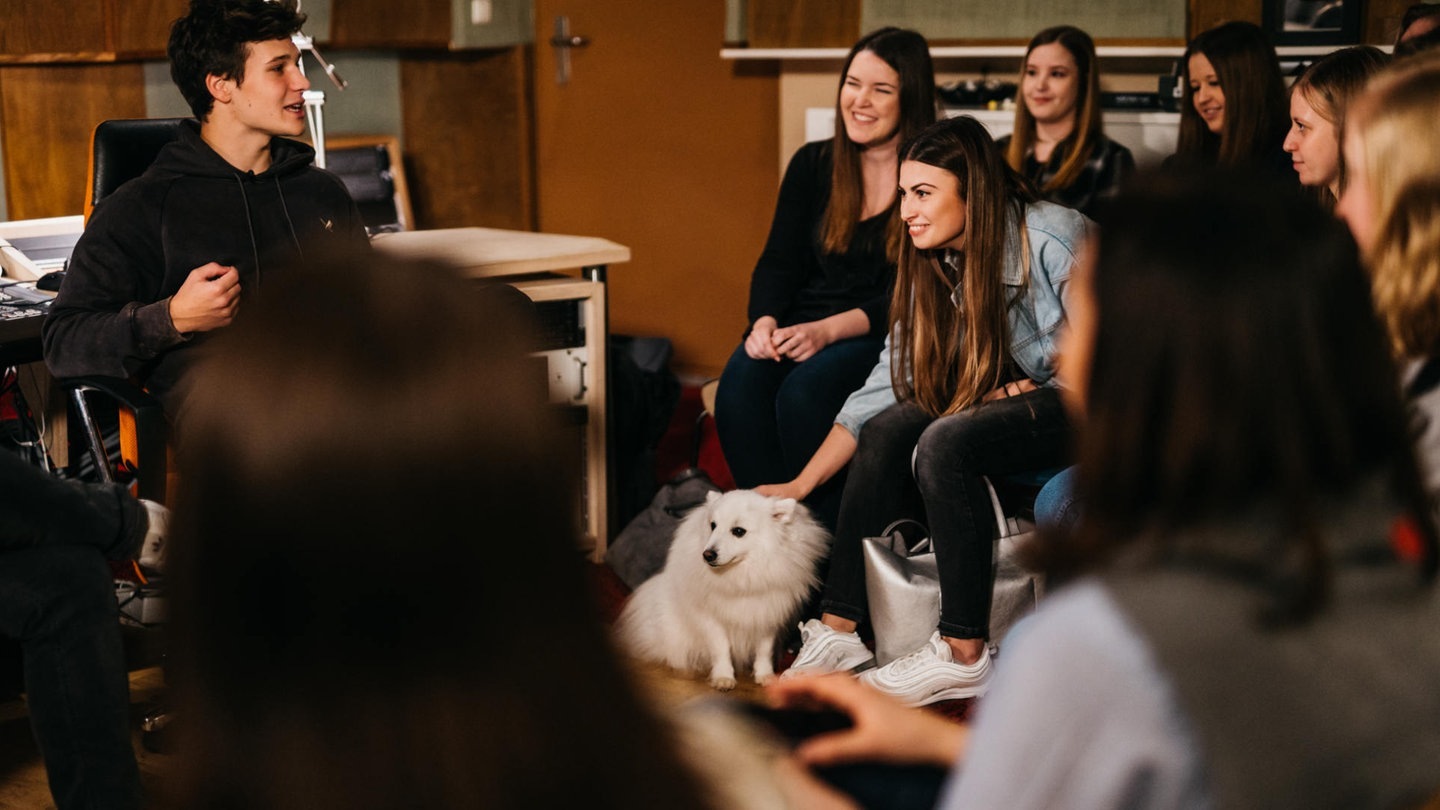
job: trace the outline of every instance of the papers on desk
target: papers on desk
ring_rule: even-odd
[[[32,281],[49,272],[63,269],[84,227],[83,218],[79,215],[41,219],[0,222],[0,275],[17,280]]]

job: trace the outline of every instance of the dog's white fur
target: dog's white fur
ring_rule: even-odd
[[[766,497],[748,489],[708,494],[706,503],[693,510],[679,525],[663,569],[636,589],[616,624],[620,639],[636,656],[690,672],[709,672],[709,684],[720,691],[736,687],[735,663],[753,662],[755,680],[763,685],[773,679],[774,643],[780,632],[795,618],[810,590],[819,583],[814,568],[829,550],[829,533],[796,500]]]

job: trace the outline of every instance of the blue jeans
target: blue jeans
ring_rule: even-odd
[[[1050,479],[1037,494],[1034,504],[1034,512],[1037,525],[1058,530],[1067,533],[1073,530],[1080,517],[1080,505],[1074,493],[1074,480],[1076,467],[1072,466],[1065,469]]]
[[[59,810],[140,807],[140,786],[129,724],[129,692],[113,580],[105,558],[122,559],[134,550],[147,526],[144,510],[119,487],[84,486],[50,477],[8,453],[0,452],[0,635],[19,641],[23,650],[25,684],[32,729],[46,766],[52,795]]]
[[[1069,426],[1056,389],[1044,388],[1012,397],[974,405],[953,415],[934,418],[912,402],[897,403],[868,421],[862,429],[848,479],[830,559],[821,611],[861,623],[868,617],[862,538],[879,535],[888,524],[902,517],[918,520],[929,528],[936,557],[941,593],[940,633],[953,638],[987,638],[993,586],[994,541],[999,534],[984,477],[1054,468],[1066,462],[1069,450]]]
[[[738,487],[745,488],[790,481],[797,476],[831,430],[836,415],[851,393],[859,388],[876,363],[884,344],[881,338],[867,336],[839,341],[826,347],[805,362],[754,360],[746,354],[743,344],[734,351],[721,376],[716,401],[716,427],[725,459]],[[824,525],[833,529],[845,480],[841,474],[814,492],[806,501]]]

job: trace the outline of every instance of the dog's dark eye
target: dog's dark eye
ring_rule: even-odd
[[[713,531],[716,529],[717,525],[716,523],[712,521],[709,525],[710,526],[710,530]]]
[[[746,529],[742,527],[735,527],[731,529],[731,534],[735,537],[740,538],[746,535]]]

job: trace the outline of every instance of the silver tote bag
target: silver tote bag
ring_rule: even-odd
[[[940,611],[940,590],[936,560],[926,528],[914,520],[903,519],[891,523],[879,537],[862,538],[869,617],[874,634],[877,665],[882,666],[923,646],[937,627]],[[907,524],[918,526],[926,536],[911,547],[899,529]]]
[[[891,523],[879,537],[867,537],[862,540],[870,621],[874,634],[877,665],[882,666],[925,645],[938,625],[941,600],[937,565],[928,531],[918,521],[903,519]],[[1026,524],[1012,527],[996,542],[990,621],[991,647],[996,649],[1015,622],[1032,612],[1043,595],[1043,577],[1022,567],[1018,561],[1018,550],[1033,532],[1033,526]],[[919,527],[925,538],[909,546],[899,528],[907,524]]]

